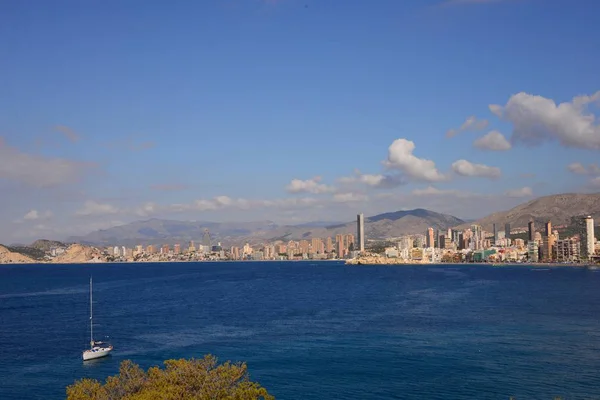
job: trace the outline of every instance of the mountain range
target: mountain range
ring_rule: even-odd
[[[237,222],[228,222],[224,223],[212,222],[183,221],[160,219],[148,219],[93,232],[83,236],[69,237],[65,242],[99,246],[108,246],[121,245],[131,247],[137,245],[181,244],[185,246],[191,240],[201,244],[205,229],[209,229],[212,245],[220,241],[223,245],[258,244],[267,241],[333,237],[337,234],[356,233],[356,222],[336,223],[317,221],[296,225],[279,225],[271,221]],[[466,221],[453,216],[422,209],[407,210],[384,213],[365,218],[365,235],[367,239],[379,239],[397,237],[408,234],[425,233],[428,227],[443,230],[449,228],[465,229],[472,224],[482,225],[484,230],[491,231],[494,222],[500,231],[506,223],[510,223],[512,228],[526,227],[529,221],[533,220],[539,230],[545,222],[551,221],[554,226],[569,226],[573,224],[573,218],[590,214],[596,221],[600,220],[600,193],[592,194],[567,193],[542,197],[535,199],[506,211],[498,212],[474,221]],[[46,251],[60,242],[40,240],[30,246],[33,250]]]
[[[316,237],[333,237],[338,234],[356,233],[356,221],[328,225],[322,222],[315,222],[298,225],[278,225],[271,221],[262,221],[235,223],[197,222],[156,219],[149,219],[94,232],[84,236],[72,237],[67,241],[98,246],[124,245],[129,246],[155,244],[186,244],[192,240],[199,244],[202,240],[205,229],[209,229],[212,245],[219,241],[225,245],[249,243],[253,244],[278,240],[298,240]],[[365,237],[372,239],[378,239],[425,232],[428,227],[436,229],[446,229],[466,222],[456,217],[423,209],[415,209],[381,214],[365,218]]]
[[[505,223],[510,223],[512,228],[521,227],[526,227],[529,221],[533,220],[536,227],[540,229],[544,223],[550,221],[553,226],[568,226],[572,225],[574,217],[578,217],[590,215],[594,218],[597,224],[600,219],[600,193],[592,194],[584,194],[568,193],[541,197],[515,207],[507,211],[499,212],[494,213],[484,218],[475,221],[473,224],[481,225],[484,230],[491,231],[495,222],[498,230],[504,229]],[[463,224],[458,226],[459,230],[467,227],[471,224]]]

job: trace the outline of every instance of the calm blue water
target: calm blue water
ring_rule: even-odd
[[[330,262],[206,263],[0,266],[0,400],[65,398],[65,386],[82,377],[102,378],[117,373],[119,362],[129,358],[146,368],[173,357],[200,357],[210,352],[222,360],[247,361],[252,379],[258,380],[279,399],[507,399],[510,395],[523,399],[550,399],[560,395],[567,399],[600,398],[600,273],[586,270],[517,268],[474,266],[347,266]],[[98,336],[109,335],[116,348],[112,357],[84,364],[80,355],[88,340],[88,281],[91,272],[94,276],[95,312]]]

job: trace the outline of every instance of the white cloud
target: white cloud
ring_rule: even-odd
[[[508,150],[512,147],[510,143],[504,136],[501,132],[494,130],[488,133],[482,137],[477,139],[473,143],[474,147],[484,150],[499,151],[504,151]]]
[[[501,175],[501,170],[496,167],[492,167],[481,164],[475,164],[463,159],[457,161],[452,164],[452,170],[459,175],[469,177],[483,177],[493,179],[498,179]]]
[[[77,211],[76,211],[75,215],[80,216],[99,216],[103,215],[116,214],[120,212],[119,208],[109,204],[103,204],[92,200],[89,200],[84,203],[84,207]]]
[[[159,208],[156,204],[151,202],[148,202],[136,208],[133,213],[136,215],[144,217],[152,215],[158,212]]]
[[[39,216],[37,210],[30,210],[28,213],[27,212],[23,218],[25,220],[35,220],[39,218]]]
[[[336,193],[333,197],[333,201],[336,202],[342,203],[357,202],[363,202],[368,200],[368,196],[367,196],[363,194],[362,194],[350,192],[346,193]]]
[[[533,190],[529,187],[523,187],[523,188],[508,190],[505,194],[506,196],[511,197],[529,197],[533,196]]]
[[[488,126],[489,122],[484,119],[478,119],[474,116],[469,116],[458,129],[451,129],[446,132],[446,136],[450,138],[453,137],[459,133],[467,131],[479,131],[484,129]]]
[[[600,188],[600,176],[594,178],[590,181],[590,185],[595,188]]]
[[[596,164],[591,164],[587,167],[578,162],[567,165],[567,169],[571,172],[575,174],[595,176],[600,175],[600,167]]]
[[[359,170],[355,170],[354,176],[344,177],[340,178],[339,181],[340,183],[349,184],[358,183],[377,188],[388,188],[395,187],[401,185],[405,183],[400,175],[367,174],[362,174]]]
[[[388,153],[388,158],[383,162],[386,167],[400,170],[404,173],[406,177],[414,180],[432,182],[445,180],[447,178],[438,171],[433,161],[416,157],[413,153],[415,146],[414,142],[404,139],[397,139],[389,146]]]
[[[421,189],[414,189],[411,193],[412,195],[419,196],[429,196],[450,195],[454,195],[459,194],[459,191],[450,189],[448,190],[443,190],[436,188],[432,186],[428,186],[427,188]]]
[[[496,105],[490,106],[490,110],[494,109],[499,116],[513,125],[513,131],[511,139],[514,143],[521,142],[530,145],[539,145],[545,141],[557,141],[566,147],[600,150],[600,126],[596,122],[595,115],[589,112],[587,108],[588,104],[600,101],[600,91],[590,96],[579,96],[568,102],[557,104],[551,99],[522,92],[511,96],[504,108]]]
[[[38,187],[49,187],[61,185],[74,182],[78,180],[89,164],[78,162],[60,158],[51,158],[24,153],[15,148],[8,146],[0,137],[0,178],[24,183],[31,186]]]
[[[163,212],[212,211],[231,209],[241,209],[243,210],[265,208],[301,208],[316,205],[322,200],[309,197],[276,199],[255,199],[233,198],[226,196],[218,196],[212,199],[199,199],[190,203],[176,204],[172,204],[165,207],[161,207],[153,204],[151,209],[152,213]]]
[[[319,194],[332,192],[336,189],[332,187],[321,183],[320,182],[322,178],[318,176],[311,179],[303,180],[298,179],[294,179],[286,186],[286,190],[290,193],[308,193]]]
[[[23,220],[31,221],[36,220],[43,220],[50,219],[53,215],[54,214],[50,211],[46,211],[42,213],[41,213],[34,209],[32,209],[24,215]]]

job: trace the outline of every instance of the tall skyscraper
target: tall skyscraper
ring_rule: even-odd
[[[428,228],[426,238],[426,247],[429,248],[433,248],[434,246],[434,231],[432,227]]]
[[[552,226],[551,221],[547,221],[545,225],[545,237],[549,237],[552,233]]]
[[[493,223],[493,238],[492,243],[495,245],[498,239],[496,224],[497,223]]]
[[[205,229],[203,236],[202,242],[203,246],[207,247],[208,249],[206,250],[210,252],[212,247],[211,244],[211,239],[210,234],[208,229]]]
[[[325,250],[327,253],[331,253],[333,250],[333,246],[332,239],[331,237],[327,237],[326,240]]]
[[[505,226],[505,238],[510,239],[510,235],[511,231],[510,223],[506,223]]]
[[[585,227],[586,225],[585,234],[585,242],[583,245],[586,249],[587,257],[594,255],[595,251],[595,243],[594,220],[590,215],[585,218]]]
[[[532,219],[528,224],[528,241],[533,242],[535,239],[535,227],[534,222]]]
[[[364,253],[364,243],[365,239],[364,234],[364,215],[365,214],[361,213],[357,215],[357,239],[358,249],[356,249],[362,253],[363,251]]]

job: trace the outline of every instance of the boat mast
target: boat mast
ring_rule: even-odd
[[[93,333],[93,322],[92,324],[93,314],[92,295],[92,277],[90,277],[90,346],[92,347],[94,346]]]

